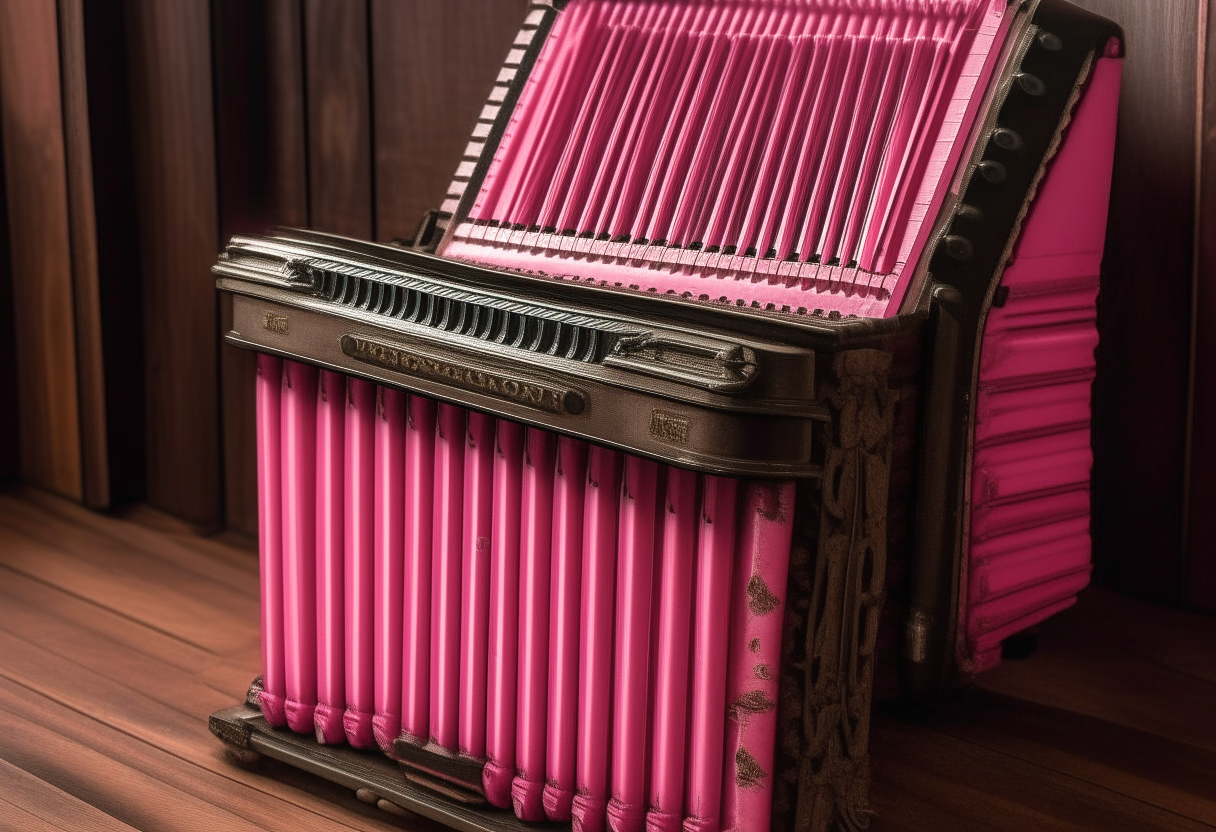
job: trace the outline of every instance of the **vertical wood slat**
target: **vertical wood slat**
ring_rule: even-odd
[[[499,0],[490,4],[481,0],[371,0],[371,27],[375,125],[376,239],[411,238],[424,212],[440,206],[478,117],[526,13],[527,0]]]
[[[17,398],[16,338],[15,333],[8,217],[4,165],[0,151],[0,391],[4,391],[4,395],[0,395],[0,484],[18,480],[20,475],[19,428],[19,404]]]
[[[83,0],[59,0],[59,25],[71,251],[75,315],[76,349],[79,381],[80,420],[84,503],[94,507],[106,507],[110,505],[109,431],[106,397],[98,248],[86,64],[85,22]]]
[[[369,240],[374,232],[372,169],[371,98],[369,73],[368,12],[366,0],[304,0],[303,28],[307,118],[308,181],[311,225],[317,229]]]
[[[221,522],[216,300],[211,271],[218,243],[209,7],[207,0],[132,0],[126,5],[128,57],[143,282],[147,394],[147,497],[152,504],[196,524],[213,527]]]
[[[80,422],[65,149],[59,58],[58,27],[55,0],[13,0],[0,4],[0,127],[3,139],[11,256],[21,475],[25,480],[78,500],[83,497]]]
[[[1097,579],[1128,592],[1171,603],[1180,601],[1183,481],[1193,243],[1196,31],[1197,0],[1152,5],[1135,0],[1076,0],[1080,4],[1121,23],[1127,35],[1125,69],[1103,290],[1099,303],[1098,377],[1095,386],[1094,544]]]
[[[235,233],[261,232],[276,226],[306,226],[308,222],[307,165],[301,10],[299,0],[214,0],[213,11],[215,23],[216,103],[220,184],[220,223],[221,243]],[[257,534],[256,438],[254,431],[254,383],[256,364],[253,352],[224,345],[220,350],[225,522],[230,529],[252,536]]]
[[[1200,155],[1196,225],[1198,233],[1195,297],[1191,430],[1188,535],[1187,602],[1197,608],[1216,614],[1216,525],[1213,521],[1211,507],[1216,505],[1216,389],[1216,27],[1216,5],[1209,0],[1200,0],[1208,4],[1201,21],[1199,46],[1206,54],[1197,102],[1200,108]]]

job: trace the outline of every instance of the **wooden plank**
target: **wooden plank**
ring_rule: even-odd
[[[78,500],[83,496],[79,407],[66,166],[60,80],[58,27],[55,0],[21,0],[0,4],[0,127],[3,137],[12,272],[21,465],[23,479]]]
[[[59,25],[67,179],[75,324],[84,503],[95,508],[106,508],[110,503],[109,448],[99,262],[93,179],[92,147],[90,133],[83,0],[59,0]]]
[[[370,240],[375,226],[372,175],[372,143],[369,82],[368,12],[366,0],[304,0],[305,73],[306,85],[310,220],[316,229]]]
[[[1205,830],[1208,826],[1109,789],[985,747],[945,735],[931,727],[908,721],[877,720],[872,725],[871,746],[883,753],[875,759],[875,780],[893,779],[910,788],[928,802],[949,805],[967,823],[958,827],[969,829],[983,823],[1000,830],[1093,830],[1097,832],[1148,832],[1152,830]]]
[[[304,226],[309,225],[307,129],[305,114],[305,96],[303,50],[304,44],[300,0],[266,0],[266,77],[268,145],[267,162],[268,211],[273,222],[285,226]]]
[[[1216,423],[1216,232],[1216,131],[1216,25],[1216,11],[1208,1],[1206,25],[1200,28],[1205,54],[1203,84],[1200,97],[1202,111],[1198,207],[1195,226],[1203,231],[1198,236],[1193,337],[1191,434],[1188,533],[1188,602],[1197,608],[1216,613],[1216,529],[1209,507],[1216,505],[1216,466],[1211,465],[1216,456],[1216,436],[1211,426]]]
[[[4,760],[0,760],[0,791],[8,811],[22,812],[21,824],[11,828],[36,829],[34,825],[27,826],[32,818],[47,828],[73,832],[131,832],[133,828]],[[7,812],[0,812],[1,818]]]
[[[8,206],[5,183],[5,165],[0,162],[0,390],[6,391],[6,395],[0,397],[0,483],[16,481],[20,474],[18,378],[11,261],[9,239]]]
[[[145,415],[145,363],[143,333],[143,290],[141,278],[137,198],[132,184],[135,179],[124,16],[105,4],[85,1],[79,23],[83,30],[83,78],[72,83],[87,87],[87,124],[69,120],[69,149],[75,123],[82,132],[87,129],[90,158],[101,162],[91,165],[88,173],[95,241],[102,359],[104,369],[105,443],[109,465],[105,482],[112,507],[143,498],[146,492]]]
[[[1197,0],[1180,0],[1166,4],[1148,4],[1135,0],[1079,0],[1079,4],[1120,22],[1127,35],[1125,70],[1103,290],[1099,302],[1098,378],[1095,385],[1094,544],[1098,579],[1142,596],[1173,603],[1181,600],[1182,577],[1181,546],[1185,420],[1187,394],[1195,185],[1194,180]]]
[[[216,178],[211,74],[209,6],[207,0],[183,0],[174,3],[134,0],[126,6],[131,103],[141,239],[147,384],[147,432],[148,500],[155,505],[202,526],[217,528],[222,519],[218,388],[217,305],[211,272],[218,245]]]
[[[192,682],[188,673],[159,674],[155,664],[118,650],[122,670],[112,670],[67,640],[50,638],[60,648],[93,666],[84,665],[9,633],[7,629],[24,625],[10,618],[0,630],[0,643],[8,659],[0,674],[0,707],[7,707],[5,690],[26,701],[24,708],[11,709],[41,726],[127,765],[188,796],[209,802],[267,829],[319,828],[322,817],[342,828],[385,829],[365,808],[351,816],[348,810],[358,805],[353,796],[341,789],[318,790],[297,783],[311,783],[313,778],[290,777],[285,785],[235,767],[225,760],[222,745],[208,732],[206,717],[210,712],[234,701]],[[113,646],[94,639],[93,652],[112,650]],[[138,670],[125,667],[133,656]],[[37,697],[21,696],[22,689]],[[7,756],[0,740],[0,756]]]
[[[525,14],[528,0],[488,3],[477,0],[450,0],[440,3],[427,0],[372,0],[372,56],[375,96],[376,238],[385,241],[395,238],[411,239],[424,212],[440,206],[475,124]]]
[[[1216,827],[1216,783],[1210,773],[1216,769],[1216,753],[1186,743],[1084,716],[1058,708],[1030,705],[1019,701],[977,696],[966,712],[932,723],[935,729],[947,735],[1007,754],[1028,764],[1040,766],[1135,799],[1174,814]]]

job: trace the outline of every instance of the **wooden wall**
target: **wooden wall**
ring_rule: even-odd
[[[0,211],[0,387],[19,395],[0,398],[0,470],[100,508],[138,497],[204,528],[256,532],[251,355],[218,344],[218,311],[209,267],[228,236],[279,225],[306,225],[379,241],[411,236],[423,211],[438,204],[525,9],[524,0],[7,0],[0,4],[0,128],[4,157]],[[1204,0],[1077,0],[1121,22],[1127,32],[1127,61],[1105,285],[1099,314],[1103,338],[1096,391],[1095,542],[1099,581],[1160,600],[1216,607],[1216,529],[1207,520],[1216,497],[1216,333],[1216,60],[1209,59]]]

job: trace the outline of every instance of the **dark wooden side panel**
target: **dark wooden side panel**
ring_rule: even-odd
[[[19,415],[21,475],[27,481],[79,500],[83,495],[67,183],[60,82],[58,28],[55,0],[13,0],[0,4],[0,127],[3,133],[11,253]]]
[[[108,508],[111,499],[105,377],[96,217],[94,195],[86,59],[86,39],[83,0],[59,0],[59,28],[71,244],[71,258],[75,307],[76,347],[78,369],[84,502],[91,507]]]
[[[0,397],[0,485],[18,480],[20,473],[18,400],[15,394],[17,390],[17,368],[15,345],[12,274],[9,239],[8,207],[6,195],[2,142],[0,142],[0,389],[8,394]]]
[[[1209,1],[1204,47],[1206,55],[1202,94],[1201,158],[1197,223],[1198,233],[1193,392],[1190,493],[1189,498],[1188,571],[1189,603],[1206,611],[1216,613],[1216,521],[1211,508],[1216,505],[1216,27],[1216,9]]]
[[[311,225],[321,230],[367,239],[372,237],[374,226],[368,30],[367,0],[304,0],[304,61],[307,96],[309,196]]]
[[[221,520],[216,298],[210,270],[218,248],[209,7],[207,0],[131,0],[126,7],[134,150],[141,239],[147,384],[147,444],[148,500],[155,505],[197,524],[216,527]]]
[[[146,477],[145,424],[145,382],[142,315],[143,306],[134,169],[126,55],[125,21],[110,4],[88,1],[82,3],[84,37],[84,80],[87,85],[88,130],[90,179],[96,247],[96,269],[105,384],[109,502],[112,507],[145,497]]]
[[[528,0],[445,0],[371,0],[375,127],[376,239],[411,238],[424,211],[439,207],[474,126],[524,16]]]
[[[216,0],[212,3],[215,82],[220,235],[223,242],[236,233],[260,233],[277,226],[306,226],[308,222],[307,154],[301,5],[299,0]],[[256,440],[254,430],[254,399],[255,355],[223,344],[220,350],[225,522],[228,527],[248,535],[257,534]]]
[[[1129,592],[1173,604],[1181,600],[1184,457],[1193,243],[1197,0],[1147,4],[1138,0],[1079,0],[1079,4],[1118,21],[1126,31],[1126,61],[1103,291],[1099,304],[1098,378],[1095,387],[1094,531],[1097,579]]]

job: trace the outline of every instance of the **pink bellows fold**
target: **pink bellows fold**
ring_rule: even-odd
[[[317,690],[316,623],[316,491],[317,368],[286,360],[283,365],[281,404],[283,557],[282,562],[284,632],[285,712],[288,725],[294,732],[313,733]]]
[[[258,702],[266,719],[274,728],[288,725],[285,711],[286,687],[285,677],[282,542],[281,416],[282,359],[259,353],[257,360],[256,398],[258,471],[259,533],[262,639],[262,688]]]
[[[347,401],[346,378],[338,373],[322,370],[318,376],[316,430],[316,622],[318,700],[314,714],[315,730],[318,741],[324,744],[340,743],[346,739],[343,718],[346,710],[345,563],[345,420]]]
[[[471,411],[468,416],[465,454],[462,548],[461,643],[460,661],[458,749],[461,754],[480,759],[485,753],[486,679],[490,596],[491,545],[494,498],[495,418]]]
[[[497,426],[493,479],[493,506],[488,643],[489,657],[487,672],[485,747],[486,762],[483,772],[483,783],[487,801],[500,808],[509,808],[511,804],[511,783],[515,773],[518,631],[522,460],[524,427],[499,418]]]
[[[455,752],[459,743],[461,622],[464,483],[467,413],[463,408],[441,403],[437,416],[434,461],[434,505],[433,522],[431,607],[430,724],[429,739],[444,749]]]
[[[405,415],[406,395],[399,391],[379,386],[377,390],[375,429],[374,576],[374,712],[372,723],[373,735],[380,748],[388,753],[401,728],[403,586],[404,578],[404,516],[406,452]]]
[[[375,614],[376,481],[377,387],[369,382],[351,377],[347,382],[345,431],[345,578],[346,710],[343,721],[347,741],[356,748],[372,748],[376,746],[372,724],[375,713]]]

